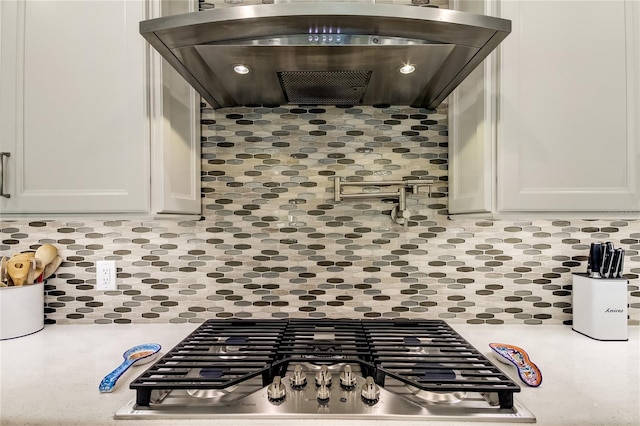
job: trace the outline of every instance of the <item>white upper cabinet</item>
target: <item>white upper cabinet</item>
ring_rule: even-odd
[[[175,113],[180,118],[172,135],[166,136],[168,130],[157,124],[163,113],[163,83],[162,74],[150,75],[148,46],[138,31],[139,22],[147,18],[150,2],[131,0],[101,1],[23,1],[0,2],[0,21],[2,25],[0,36],[0,150],[11,155],[3,163],[3,191],[11,197],[0,199],[1,213],[30,214],[65,213],[154,213],[163,211],[192,213],[193,209],[168,208],[157,199],[172,191],[156,184],[163,167],[151,163],[152,156],[163,150],[172,153],[186,147],[193,149],[193,137],[199,145],[197,112],[200,106],[193,95],[179,88],[173,92],[180,100],[172,99],[168,114]],[[191,151],[174,156],[179,160],[189,157],[188,173],[194,173],[193,160],[200,152]],[[186,192],[199,202],[199,190],[181,188],[179,196]],[[178,147],[167,147],[177,141]],[[160,93],[160,99],[150,96]],[[182,101],[182,110],[177,106]]]
[[[505,211],[640,211],[640,150],[639,133],[640,52],[639,21],[640,5],[635,1],[577,2],[565,1],[552,2],[509,1],[501,3],[502,17],[513,20],[513,32],[505,42],[501,51],[498,128],[498,209]]]
[[[161,214],[201,214],[200,175],[201,167],[200,96],[161,56],[155,49],[147,46],[150,77],[150,107],[152,170],[152,211]],[[149,0],[149,18],[153,18],[197,11],[198,1]]]
[[[484,213],[492,211],[494,185],[493,180],[495,129],[495,98],[492,94],[496,83],[495,76],[496,56],[494,52],[460,84],[449,97],[449,210],[450,214],[461,213]],[[473,0],[452,0],[449,7],[466,12],[478,14],[490,14],[485,8],[484,2]]]
[[[452,167],[452,190],[456,188],[454,181],[475,167],[469,157],[457,156],[457,152],[472,149],[489,156],[491,165],[482,176],[490,180],[481,190],[491,192],[491,207],[477,203],[469,205],[462,203],[464,192],[452,193],[452,213],[465,213],[482,211],[505,212],[575,212],[640,213],[640,4],[634,0],[600,2],[557,1],[553,2],[503,1],[498,3],[500,17],[512,20],[512,32],[500,46],[497,68],[487,64],[490,73],[477,80],[474,90],[467,88],[452,99],[452,134],[458,126],[463,128],[461,135],[452,137]],[[493,132],[478,134],[476,130],[482,117]]]
[[[12,197],[1,201],[3,213],[53,212],[57,213],[117,211],[146,212],[149,208],[149,172],[148,137],[146,126],[144,43],[135,33],[138,21],[144,18],[144,2],[20,1],[2,3],[2,53],[1,88],[2,152],[10,152],[11,158],[5,159],[4,190]]]

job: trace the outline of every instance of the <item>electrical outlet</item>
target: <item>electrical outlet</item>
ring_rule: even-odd
[[[96,261],[96,290],[116,290],[116,262],[112,260],[107,261]]]

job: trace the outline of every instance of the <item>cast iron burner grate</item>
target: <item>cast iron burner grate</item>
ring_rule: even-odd
[[[163,390],[184,389],[189,390],[206,389],[225,389],[252,378],[261,375],[265,386],[272,380],[271,370],[276,359],[277,348],[287,324],[279,320],[262,320],[258,321],[240,320],[208,320],[196,329],[186,338],[167,353],[150,368],[131,383],[130,388],[136,390],[136,401],[138,405],[146,406],[150,404],[151,393],[153,389]]]
[[[268,386],[276,376],[284,376],[290,363],[335,364],[348,362],[359,364],[365,376],[372,376],[379,386],[384,387],[386,382],[397,381],[414,391],[442,393],[469,392],[497,394],[500,408],[513,408],[513,394],[521,388],[442,320],[371,320],[331,319],[309,320],[302,319],[256,320],[229,319],[206,321],[130,384],[130,388],[136,390],[136,405],[149,407],[153,390],[168,391],[175,389],[196,390],[227,389],[261,375],[263,386]]]
[[[299,320],[293,319],[289,321],[278,349],[278,359],[290,361],[308,361],[318,363],[337,363],[349,360],[356,361],[371,361],[370,352],[366,336],[360,322],[351,320],[337,320],[325,319],[321,321],[315,320]]]
[[[511,408],[513,404],[513,392],[520,392],[520,387],[447,324],[440,320],[364,320],[363,325],[371,349],[373,361],[378,371],[374,381],[384,387],[386,377],[391,377],[419,390],[442,393],[465,392],[497,393],[501,408]]]

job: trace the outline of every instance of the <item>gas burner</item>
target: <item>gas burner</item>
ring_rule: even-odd
[[[423,390],[411,385],[407,384],[406,389],[419,400],[437,404],[455,404],[465,400],[470,396],[469,392],[463,391],[449,391]],[[439,364],[429,364],[429,370],[425,370],[419,380],[443,383],[449,381],[466,380],[464,372]],[[498,394],[494,392],[479,392],[480,396],[492,406],[496,406],[500,404]],[[481,371],[485,368],[482,363],[474,362],[474,358],[462,358],[461,362],[467,362],[467,364],[455,363],[451,365],[464,365],[473,367]],[[479,383],[489,380],[489,376],[479,374],[475,380]],[[418,369],[428,367],[425,365],[417,365]]]
[[[188,389],[187,394],[193,397],[208,399],[216,399],[224,397],[237,389],[237,385],[232,385],[223,389]],[[211,380],[216,381],[221,379],[226,376],[228,378],[230,377],[227,369],[219,368],[202,368],[195,376],[196,379]]]
[[[213,400],[220,399],[232,394],[238,387],[234,385],[224,389],[188,389],[186,393],[192,397],[203,399],[209,399]]]
[[[339,371],[343,369],[346,364],[345,362],[336,362],[338,363],[330,362],[324,362],[326,363],[320,362],[306,361],[299,364],[308,371],[317,372],[324,368],[331,372]]]
[[[454,380],[458,378],[459,376],[457,372],[441,364],[425,363],[418,363],[412,370],[411,375],[417,377],[418,382],[419,381],[423,380],[431,382],[441,382]]]
[[[410,354],[415,355],[420,355],[429,354],[428,348],[420,345],[424,343],[421,339],[414,337],[405,337],[403,340],[406,349]]]
[[[418,363],[412,370],[411,375],[416,377],[418,383],[428,382],[435,383],[444,383],[456,380],[460,377],[459,372],[440,364],[426,363]],[[421,400],[433,403],[456,403],[462,401],[466,396],[468,392],[460,391],[456,392],[438,391],[429,391],[420,389],[407,383],[406,387],[410,393]]]
[[[405,386],[409,393],[411,394],[421,401],[438,404],[453,404],[458,403],[464,400],[467,396],[467,392],[462,391],[454,392],[450,392],[428,391],[422,390],[410,385]]]
[[[312,363],[322,364],[339,360],[347,359],[336,346],[333,342],[324,342],[315,341],[308,345],[307,352],[301,355],[301,358],[308,360]]]
[[[247,338],[243,336],[233,336],[225,339],[225,345],[219,347],[218,353],[221,359],[243,359],[247,357],[246,352],[248,351],[247,344]]]

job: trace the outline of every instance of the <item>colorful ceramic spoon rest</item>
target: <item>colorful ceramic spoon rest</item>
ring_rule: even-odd
[[[132,347],[123,354],[124,361],[119,366],[106,376],[104,377],[99,386],[99,392],[112,392],[119,378],[134,364],[144,364],[152,361],[161,349],[161,345],[154,343],[148,343]]]
[[[513,345],[498,343],[490,343],[489,345],[496,355],[498,360],[506,364],[505,360],[516,366],[520,379],[526,384],[533,387],[540,386],[542,379],[542,375],[540,370],[530,359],[528,355],[523,349]]]

